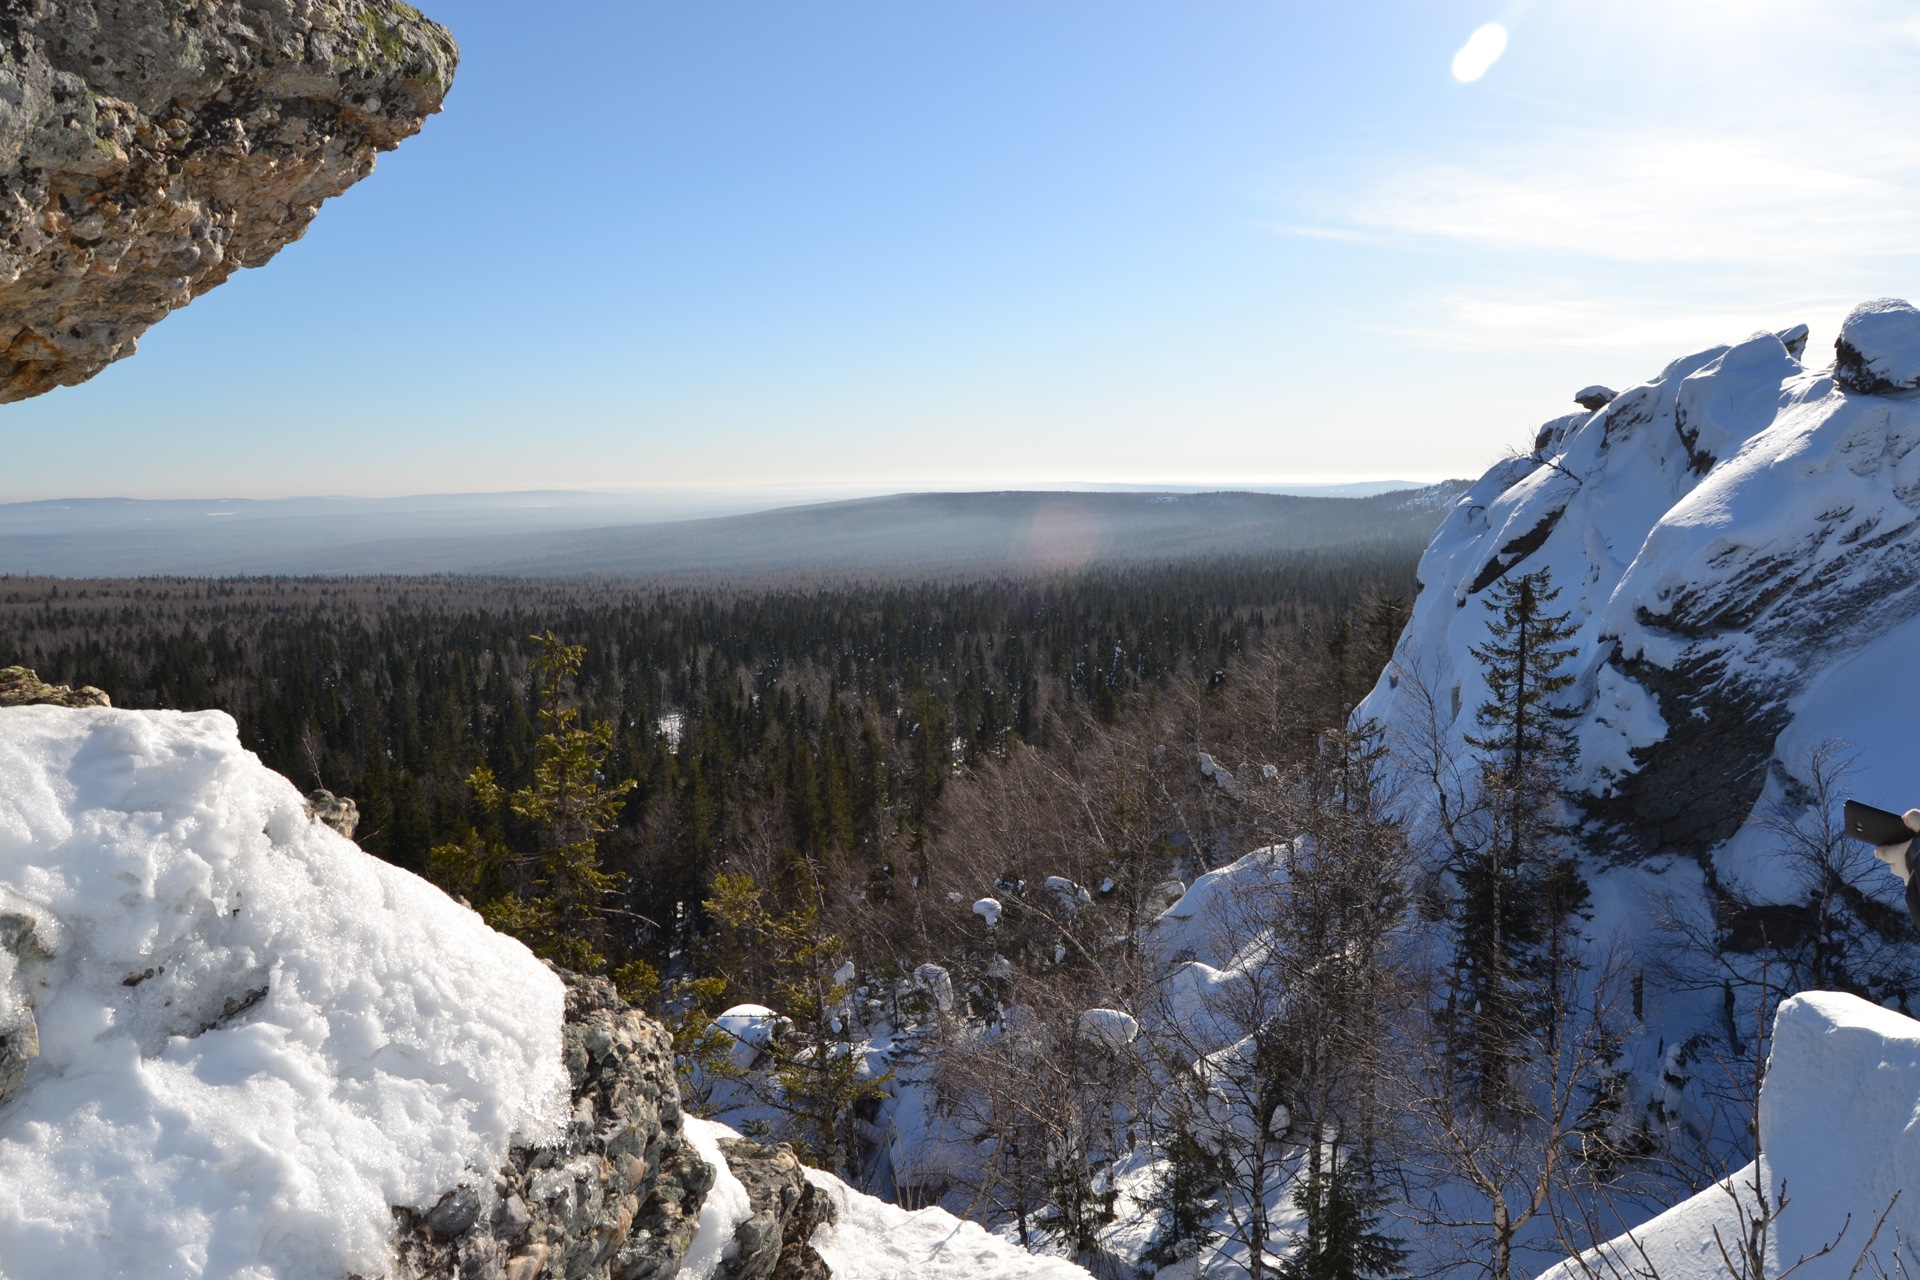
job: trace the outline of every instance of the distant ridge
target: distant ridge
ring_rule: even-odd
[[[173,500],[88,499],[0,505],[0,573],[83,576],[450,573],[532,576],[756,577],[825,572],[912,576],[1070,569],[1085,564],[1286,551],[1351,543],[1425,543],[1464,481],[1360,495],[1152,490],[916,493],[808,504],[701,518],[642,522],[610,495],[433,495],[404,499]]]

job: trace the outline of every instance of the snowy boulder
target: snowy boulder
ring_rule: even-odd
[[[914,989],[926,994],[942,1013],[951,1012],[954,1006],[954,989],[949,971],[940,965],[930,963],[921,965],[914,970],[913,979]]]
[[[1809,325],[1798,323],[1773,334],[1792,358],[1799,360],[1803,357],[1810,335]]]
[[[1617,397],[1617,392],[1599,383],[1584,387],[1575,393],[1574,401],[1589,411],[1596,411],[1603,408]]]
[[[1844,320],[1836,345],[1834,379],[1842,389],[1857,394],[1883,394],[1920,388],[1920,311],[1903,299],[1881,298],[1857,305]]]
[[[1070,914],[1078,911],[1081,906],[1092,903],[1091,893],[1065,876],[1048,876],[1043,885],[1044,889],[1053,896],[1062,909]]]
[[[1002,904],[996,899],[988,897],[975,901],[972,906],[972,913],[980,917],[988,929],[996,927],[1003,911]]]
[[[740,1068],[751,1069],[764,1051],[772,1044],[782,1020],[774,1011],[763,1005],[746,1003],[732,1006],[713,1019],[713,1026],[731,1036],[735,1042],[729,1054]]]
[[[1458,762],[1471,758],[1476,711],[1492,695],[1473,648],[1487,643],[1490,598],[1503,578],[1548,570],[1572,629],[1564,706],[1580,755],[1572,782],[1589,828],[1622,857],[1638,861],[1676,853],[1702,858],[1753,823],[1770,778],[1804,777],[1808,748],[1827,736],[1861,747],[1860,789],[1882,768],[1890,802],[1907,786],[1892,739],[1881,751],[1878,726],[1900,723],[1920,689],[1906,678],[1920,607],[1920,397],[1850,395],[1790,354],[1798,327],[1688,354],[1593,413],[1552,421],[1548,451],[1497,463],[1449,511],[1420,562],[1421,590],[1389,671],[1355,714],[1381,724],[1400,761],[1428,741]],[[1867,304],[1852,331],[1881,333],[1874,350],[1892,353],[1891,331],[1919,317],[1903,304]],[[1406,818],[1418,821],[1419,788],[1405,785]]]
[[[1542,1280],[1580,1280],[1581,1276],[1657,1274],[1665,1280],[1720,1280],[1725,1274],[1714,1235],[1730,1243],[1744,1235],[1741,1206],[1755,1206],[1757,1185],[1777,1204],[1784,1184],[1789,1202],[1774,1224],[1775,1253],[1784,1265],[1839,1241],[1820,1269],[1801,1272],[1821,1276],[1898,1275],[1911,1241],[1920,1238],[1920,1202],[1913,1190],[1920,1158],[1920,1023],[1847,994],[1809,991],[1784,1002],[1778,1010],[1769,1069],[1758,1101],[1762,1159],[1589,1254],[1585,1265],[1570,1261],[1550,1270]],[[1858,1269],[1874,1223],[1891,1204],[1893,1209]]]
[[[374,859],[307,815],[304,797],[240,746],[234,720],[218,711],[188,714],[28,706],[0,709],[0,896],[8,913],[32,916],[39,953],[29,967],[16,929],[7,998],[30,1004],[39,1042],[14,1097],[0,1106],[0,1254],[10,1280],[175,1273],[267,1280],[390,1273],[395,1206],[429,1214],[520,1145],[550,1139],[568,1117],[561,980],[529,952],[420,879]]]
[[[1084,1011],[1078,1021],[1079,1034],[1085,1040],[1111,1052],[1123,1051],[1137,1040],[1139,1033],[1139,1023],[1134,1017],[1120,1010],[1097,1008]]]

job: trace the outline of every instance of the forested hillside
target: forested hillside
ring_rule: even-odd
[[[613,726],[603,780],[632,784],[596,853],[614,888],[604,900],[611,956],[666,965],[669,949],[689,942],[716,873],[766,869],[796,856],[836,886],[829,905],[851,907],[867,881],[928,854],[954,783],[1023,743],[1062,760],[1176,702],[1209,726],[1185,731],[1229,740],[1247,734],[1243,701],[1256,695],[1254,672],[1280,662],[1316,671],[1286,696],[1321,704],[1289,729],[1303,742],[1367,689],[1393,637],[1376,633],[1362,658],[1337,655],[1349,616],[1412,595],[1413,545],[1088,572],[1051,578],[912,586],[820,581],[768,592],[455,578],[73,580],[0,578],[0,665],[23,663],[49,679],[99,685],[119,706],[229,710],[262,760],[306,787],[326,787],[359,803],[364,848],[424,874],[431,850],[479,831],[512,844],[539,843],[528,821],[477,806],[468,778],[481,765],[509,792],[533,781],[542,708],[530,668],[538,632],[584,648],[583,666],[563,696],[584,722]]]

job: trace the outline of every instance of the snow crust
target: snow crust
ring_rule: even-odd
[[[1034,1254],[938,1207],[909,1211],[856,1191],[831,1174],[808,1168],[807,1178],[832,1198],[836,1221],[817,1229],[812,1243],[838,1280],[1090,1280],[1090,1272],[1064,1259]]]
[[[445,1191],[500,1162],[511,1144],[545,1139],[565,1117],[567,1084],[561,1063],[562,985],[538,960],[424,881],[375,859],[307,815],[299,792],[242,748],[227,714],[0,708],[0,902],[34,916],[53,956],[33,970],[31,988],[41,1047],[18,1096],[0,1107],[0,1264],[9,1280],[168,1274],[272,1280],[330,1280],[387,1270],[393,1206],[431,1207]]]
[[[1782,1270],[1838,1241],[1831,1253],[1795,1273],[1810,1278],[1913,1273],[1920,1226],[1920,1023],[1847,994],[1809,991],[1782,1003],[1776,1020],[1771,1064],[1760,1098],[1761,1155],[1757,1172],[1768,1197],[1778,1204],[1784,1183],[1786,1203],[1774,1226],[1774,1265]],[[1713,1233],[1731,1245],[1753,1214],[1756,1169],[1748,1167],[1587,1256],[1600,1275],[1642,1275],[1649,1260],[1663,1280],[1720,1280],[1726,1274]],[[1569,1261],[1546,1273],[1542,1280],[1581,1280],[1581,1266]],[[1868,1245],[1883,1212],[1886,1220]]]

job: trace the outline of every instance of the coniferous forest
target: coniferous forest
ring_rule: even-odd
[[[715,876],[803,862],[826,891],[825,907],[880,900],[940,843],[949,795],[1020,747],[1063,761],[1120,731],[1148,733],[1151,719],[1182,718],[1186,743],[1244,738],[1258,672],[1288,669],[1285,717],[1269,729],[1305,744],[1372,685],[1414,588],[1415,547],[1373,546],[1292,555],[1090,570],[1053,578],[945,583],[813,581],[778,589],[446,577],[73,580],[0,577],[0,665],[25,664],[50,680],[100,686],[122,707],[225,710],[238,720],[243,742],[303,789],[325,787],[358,803],[358,843],[382,858],[427,875],[432,851],[475,835],[529,848],[541,837],[511,806],[481,804],[470,781],[481,767],[506,792],[533,782],[543,727],[538,635],[581,649],[577,674],[548,690],[584,723],[610,729],[597,780],[623,788],[616,816],[596,838],[596,865],[610,880],[597,899],[606,959],[665,967],[704,932]]]

